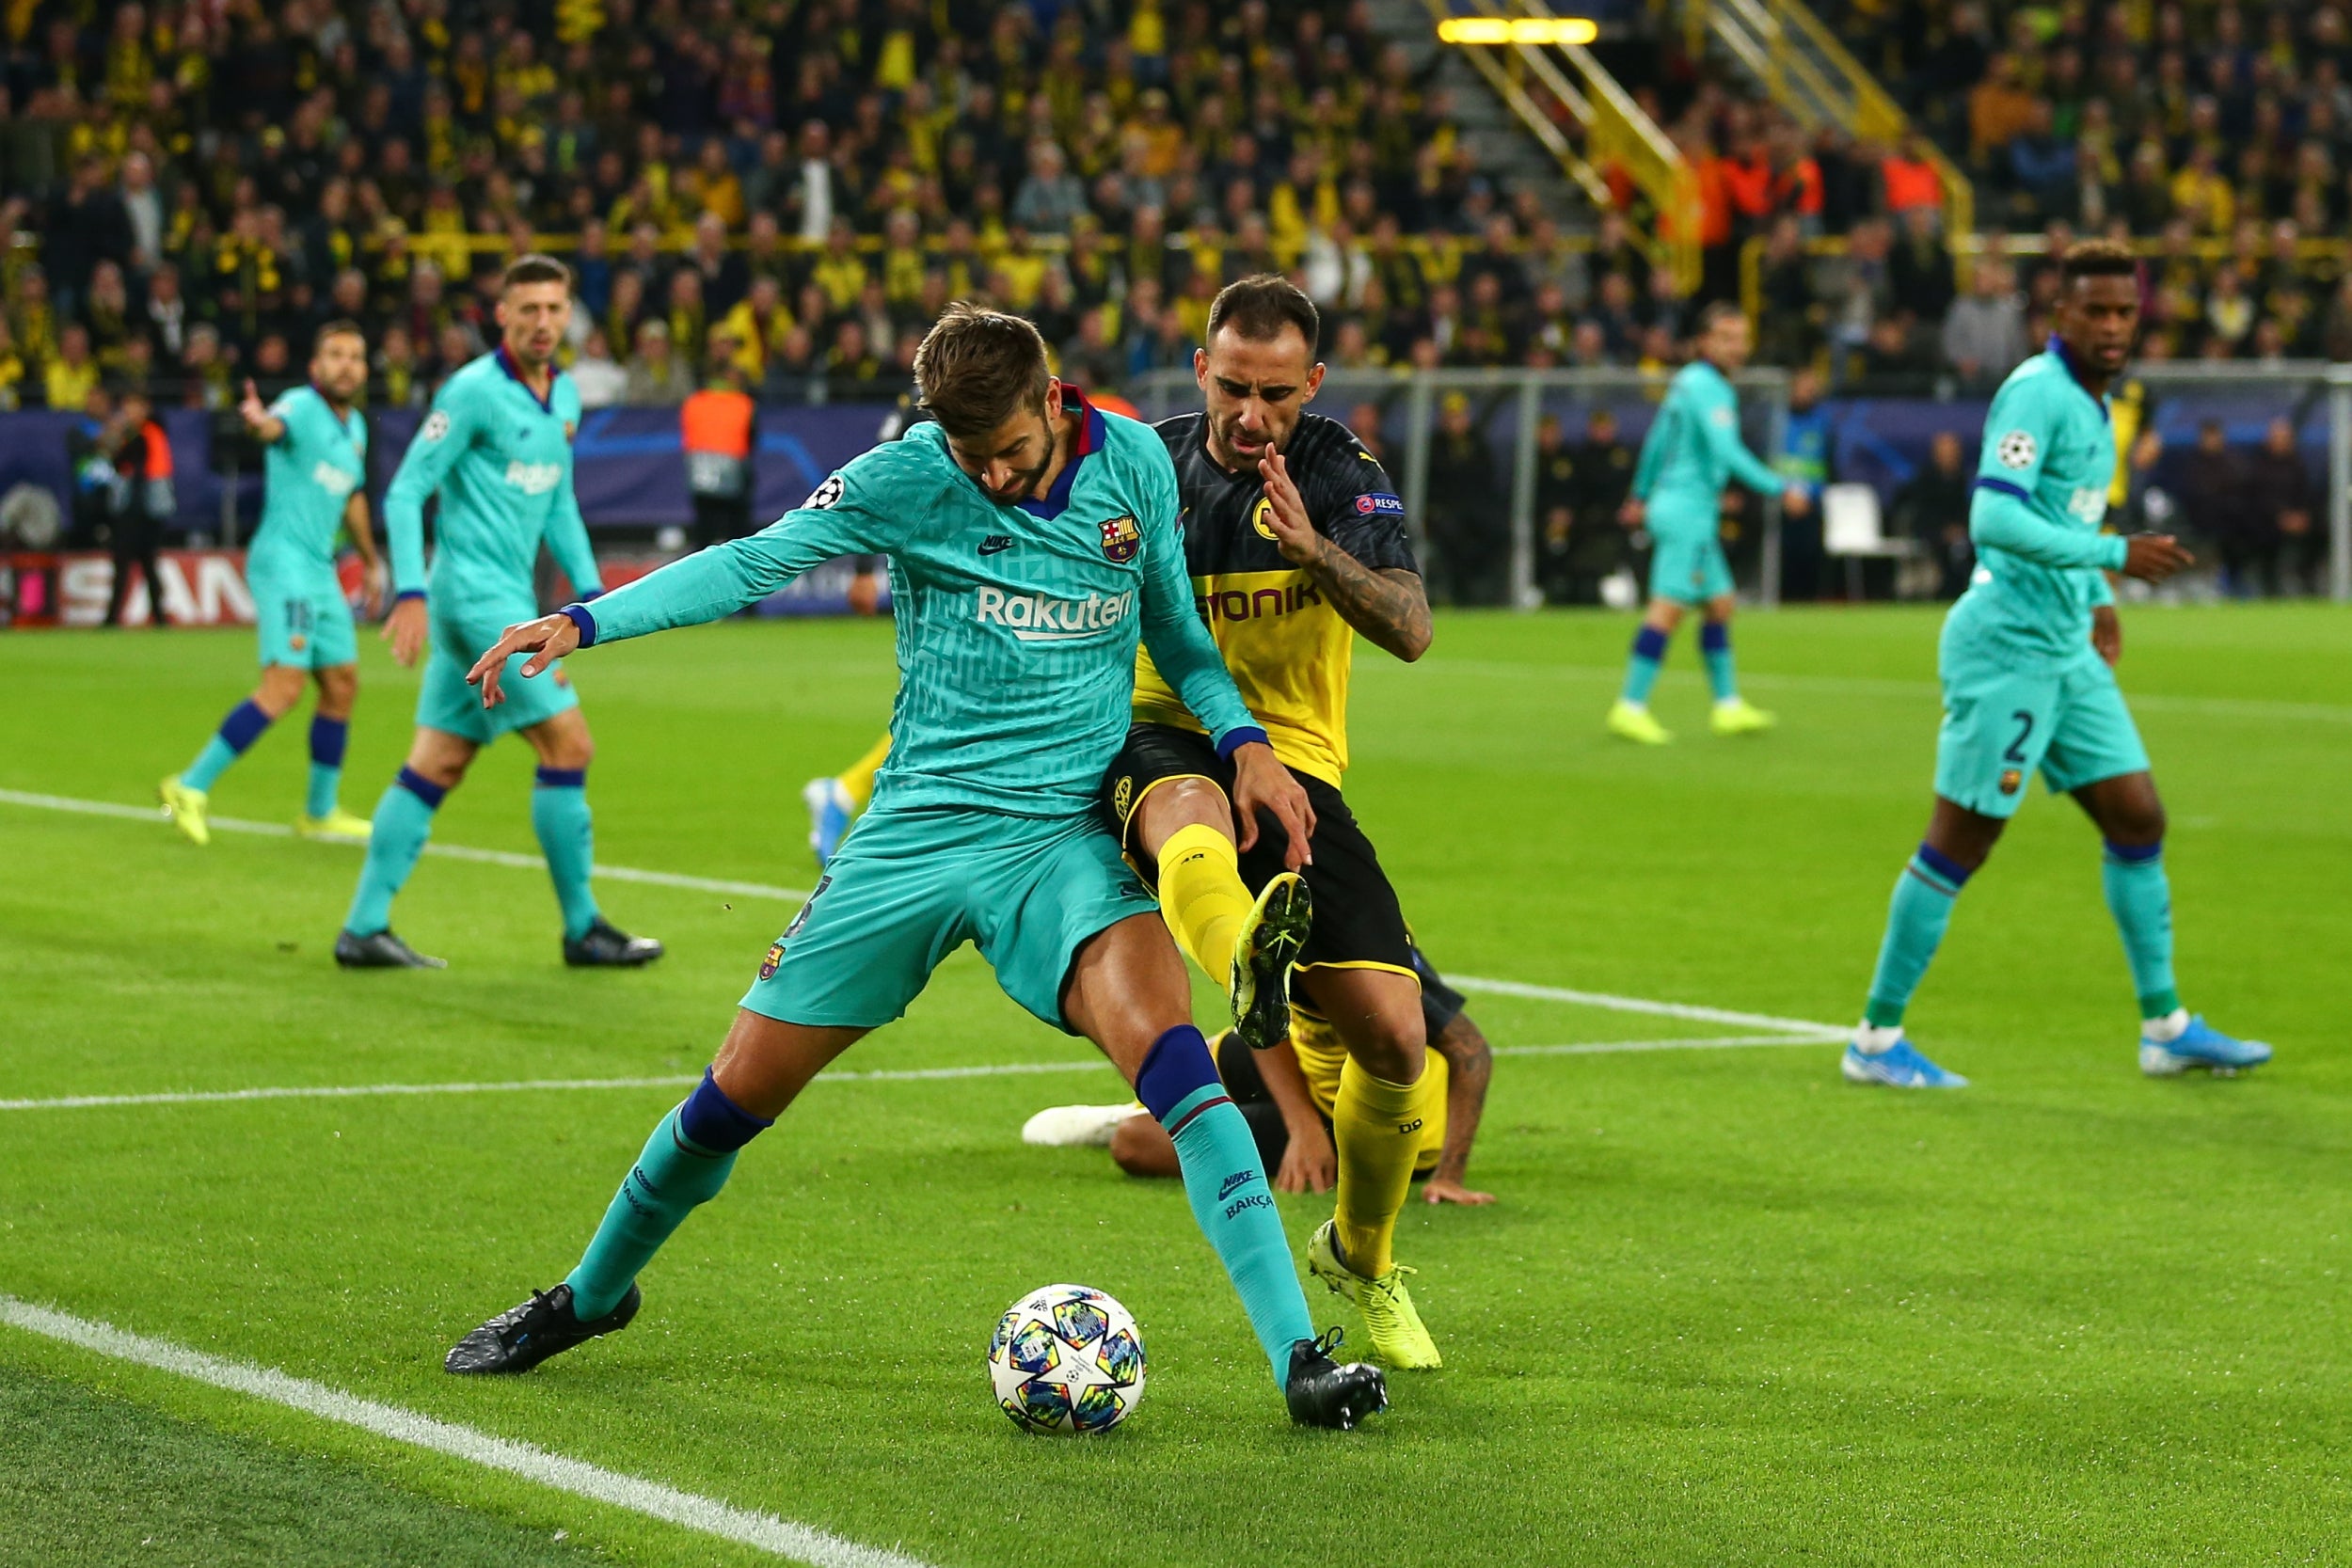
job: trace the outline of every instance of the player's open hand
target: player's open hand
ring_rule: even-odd
[[[386,617],[379,638],[389,643],[395,660],[404,667],[414,667],[427,641],[428,623],[426,601],[421,596],[398,600]]]
[[[1620,525],[1629,530],[1640,529],[1645,521],[1645,503],[1639,498],[1629,498],[1620,506],[1618,519]]]
[[[2125,575],[2153,583],[2160,583],[2185,567],[2194,564],[2195,559],[2172,535],[2142,533],[2128,536],[2126,560],[2122,569]]]
[[[1313,526],[1301,495],[1287,471],[1286,459],[1278,452],[1269,452],[1258,465],[1268,506],[1264,521],[1275,536],[1278,547],[1285,559],[1300,565],[1312,564],[1321,553],[1322,542]]]
[[[1807,491],[1801,485],[1790,485],[1785,488],[1781,499],[1783,512],[1789,517],[1804,517],[1811,509],[1811,499]]]
[[[1496,1197],[1492,1194],[1469,1188],[1456,1179],[1441,1175],[1434,1175],[1423,1184],[1422,1200],[1431,1205],[1454,1204],[1464,1206],[1481,1206],[1493,1203]]]
[[[480,686],[484,707],[492,707],[505,699],[501,682],[506,659],[517,654],[531,654],[519,672],[524,678],[535,676],[579,646],[579,627],[570,618],[561,612],[507,627],[501,639],[475,662],[466,677],[469,684]]]
[[[248,429],[258,435],[263,432],[271,418],[253,380],[247,377],[244,386],[244,394],[236,411]]]
[[[1292,1127],[1273,1184],[1279,1191],[1290,1194],[1311,1193],[1321,1194],[1330,1190],[1336,1181],[1336,1155],[1331,1138],[1318,1119],[1306,1119]]]
[[[1254,741],[1242,745],[1234,752],[1235,780],[1232,800],[1237,830],[1237,847],[1244,851],[1253,847],[1259,836],[1257,815],[1262,810],[1272,814],[1289,836],[1284,861],[1289,870],[1296,872],[1311,862],[1310,843],[1314,828],[1314,813],[1302,785],[1279,760],[1268,744]]]

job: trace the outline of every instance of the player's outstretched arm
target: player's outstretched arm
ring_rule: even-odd
[[[272,445],[284,437],[288,427],[285,420],[270,411],[260,398],[255,382],[249,378],[245,383],[244,396],[238,406],[238,413],[250,433],[264,445]]]
[[[1469,1188],[1465,1182],[1467,1164],[1481,1119],[1491,1076],[1491,1050],[1483,1033],[1466,1013],[1459,1013],[1429,1046],[1445,1057],[1449,1071],[1447,1088],[1447,1129],[1438,1162],[1423,1190],[1424,1200],[1433,1204],[1454,1203],[1477,1206],[1494,1201],[1493,1195]]]
[[[919,489],[892,498],[885,481],[904,457],[893,446],[869,452],[826,481],[808,500],[756,533],[707,547],[596,599],[593,610],[572,606],[582,647],[722,619],[760,601],[812,567],[844,555],[885,553],[896,545],[901,530],[888,519],[926,514],[928,496]]]
[[[1429,647],[1433,633],[1430,609],[1420,574],[1399,568],[1373,570],[1314,528],[1302,494],[1289,474],[1285,457],[1272,452],[1258,464],[1269,504],[1267,520],[1283,558],[1304,568],[1344,621],[1373,642],[1405,662],[1416,661]]]

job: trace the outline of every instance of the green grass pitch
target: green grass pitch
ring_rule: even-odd
[[[566,1270],[673,1088],[650,1087],[0,1110],[0,1292],[959,1568],[1003,1564],[2232,1562],[2341,1560],[2352,1504],[2345,881],[2352,869],[2352,615],[2314,607],[2128,611],[2124,674],[2167,794],[2184,992],[2224,1027],[2274,1041],[2278,1062],[2242,1080],[2144,1081],[2136,1070],[2130,985],[2099,891],[2096,836],[2071,804],[2037,794],[1967,895],[1912,1018],[1915,1038],[1977,1086],[1932,1098],[1851,1088],[1824,1044],[1503,1056],[1471,1179],[1502,1197],[1486,1211],[1409,1210],[1397,1244],[1448,1365],[1393,1378],[1393,1412],[1354,1435],[1295,1432],[1177,1186],[1125,1180],[1099,1151],[1025,1148],[1015,1130],[1040,1105],[1120,1092],[1108,1069],[949,1080],[819,1081],[651,1268],[638,1325],[511,1383],[453,1381],[437,1366],[453,1336]],[[1708,737],[1690,637],[1678,640],[1657,706],[1682,738],[1653,753],[1600,735],[1630,623],[1607,616],[1446,616],[1422,667],[1359,655],[1350,790],[1435,960],[1458,974],[1841,1023],[1857,1016],[1891,883],[1924,824],[1936,710],[1931,613],[1891,610],[1748,616],[1737,633],[1751,694],[1784,724],[1752,742]],[[610,916],[672,944],[646,974],[567,973],[545,878],[514,866],[428,857],[395,914],[445,974],[340,974],[328,951],[357,870],[352,849],[229,832],[199,852],[161,824],[0,804],[0,1098],[687,1074],[699,1070],[789,902],[605,881]],[[757,1552],[257,1401],[0,1326],[0,1562],[753,1562]],[[601,749],[590,778],[604,861],[791,888],[810,885],[798,786],[864,749],[892,695],[885,626],[733,624],[587,654],[572,663]],[[0,789],[141,804],[249,682],[248,636],[131,633],[0,637]],[[1152,1383],[1136,1418],[1103,1441],[1025,1438],[991,1405],[980,1358],[995,1314],[1028,1288],[1066,1278],[1111,1290],[1142,1322]],[[1001,997],[969,949],[847,1069],[1087,1061]],[[1754,1031],[1481,992],[1472,1008],[1500,1047],[1717,1037]],[[531,853],[525,748],[497,747],[440,815],[438,843]],[[405,750],[414,683],[369,640],[345,800],[367,811]],[[285,822],[299,809],[303,723],[281,723],[214,792],[215,814]],[[1282,1200],[1298,1246],[1328,1201]]]

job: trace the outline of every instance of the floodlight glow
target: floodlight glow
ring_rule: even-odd
[[[1597,23],[1588,18],[1530,18],[1456,17],[1444,19],[1438,23],[1438,37],[1441,42],[1467,45],[1518,45],[1540,44],[1581,45],[1593,42],[1597,37]]]

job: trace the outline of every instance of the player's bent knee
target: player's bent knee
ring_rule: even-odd
[[[300,699],[305,682],[305,672],[294,666],[271,665],[264,668],[254,697],[255,704],[273,720],[283,716]]]
[[[1169,779],[1148,791],[1136,810],[1134,841],[1147,853],[1155,853],[1168,838],[1187,826],[1200,825],[1214,827],[1230,835],[1233,830],[1232,811],[1227,795],[1215,782],[1199,776]]]

